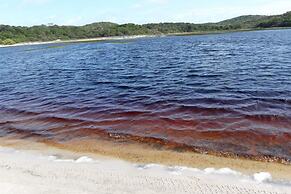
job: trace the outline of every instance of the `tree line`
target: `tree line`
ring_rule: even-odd
[[[242,16],[216,23],[197,24],[189,23],[162,23],[138,25],[129,23],[120,25],[118,24],[107,22],[102,22],[90,24],[82,26],[72,26],[44,25],[29,27],[16,26],[0,25],[0,44],[8,45],[23,42],[47,41],[60,40],[82,39],[87,38],[118,36],[143,35],[152,35],[178,33],[189,33],[221,31],[262,28],[279,27],[291,27],[291,12],[288,12],[282,15],[270,16]]]

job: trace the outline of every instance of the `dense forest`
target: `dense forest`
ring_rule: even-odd
[[[187,23],[162,23],[138,25],[136,24],[121,24],[123,25],[107,22],[102,22],[90,24],[82,26],[70,26],[44,25],[28,27],[0,25],[0,44],[8,45],[23,42],[44,41],[77,39],[103,37],[131,35],[151,35],[178,33],[198,33],[209,32],[226,31],[269,28],[276,27],[291,27],[291,12],[286,13],[281,15],[269,16],[254,15],[242,16],[216,23],[197,24]]]

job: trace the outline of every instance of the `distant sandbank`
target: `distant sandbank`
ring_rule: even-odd
[[[48,44],[65,43],[73,43],[92,42],[104,41],[123,40],[129,40],[133,39],[144,38],[156,37],[159,35],[136,35],[134,36],[120,36],[106,37],[102,37],[83,39],[64,40],[45,41],[31,42],[27,42],[19,43],[11,45],[0,45],[0,47],[13,47],[21,46],[40,45]]]

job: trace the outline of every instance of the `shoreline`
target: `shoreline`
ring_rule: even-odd
[[[153,163],[130,162],[122,160],[119,158],[106,157],[85,152],[70,151],[48,146],[42,143],[34,143],[10,139],[10,144],[15,146],[0,146],[0,182],[1,194],[19,193],[20,194],[37,194],[52,193],[56,194],[71,193],[85,194],[102,193],[118,193],[160,194],[164,193],[177,194],[203,193],[207,194],[218,193],[244,193],[249,194],[253,193],[262,194],[287,194],[291,188],[291,181],[279,180],[274,180],[271,173],[260,171],[250,174],[234,170],[226,165],[221,168],[210,166],[205,168],[191,167]],[[5,143],[1,140],[1,144]]]
[[[291,29],[291,27],[274,27],[272,28],[266,28],[245,29],[233,30],[213,31],[202,31],[192,32],[174,33],[162,34],[142,35],[135,35],[115,36],[104,37],[88,38],[81,39],[61,40],[45,41],[27,42],[23,42],[10,45],[0,45],[0,48],[14,47],[23,46],[44,45],[47,44],[68,43],[75,43],[96,42],[100,41],[121,40],[130,40],[142,38],[164,37],[177,36],[187,36],[204,35],[208,35],[223,34],[241,32],[263,31],[270,30],[286,30]]]
[[[275,180],[291,181],[291,174],[289,173],[291,169],[291,165],[272,162],[265,162],[239,158],[232,158],[191,152],[187,151],[183,152],[179,152],[166,149],[152,147],[144,144],[124,142],[117,142],[100,139],[80,141],[72,141],[60,143],[45,141],[36,141],[32,139],[28,140],[21,140],[10,138],[0,138],[0,146],[13,148],[23,150],[35,150],[43,152],[50,150],[57,150],[65,153],[68,152],[78,154],[85,154],[91,157],[106,157],[106,158],[122,160],[132,163],[140,163],[144,164],[153,163],[170,166],[184,166],[202,169],[211,167],[219,169],[227,167],[245,174],[250,175],[259,172],[270,172]]]
[[[105,41],[124,40],[132,40],[142,38],[147,38],[158,37],[162,35],[135,35],[133,36],[121,36],[103,37],[90,38],[82,39],[62,40],[47,41],[29,42],[18,43],[10,45],[0,45],[0,48],[14,47],[23,46],[43,45],[49,44],[66,43],[79,43],[92,42]]]

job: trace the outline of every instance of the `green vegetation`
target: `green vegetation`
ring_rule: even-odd
[[[291,12],[287,12],[287,13],[281,15],[267,16],[256,15],[242,16],[228,20],[223,21],[218,23],[220,25],[238,25],[238,28],[252,29],[261,28],[265,28],[284,27],[291,27]]]
[[[187,23],[169,23],[147,24],[142,25],[130,24],[122,24],[122,25],[106,22],[95,23],[83,26],[56,26],[58,25],[48,26],[44,25],[29,27],[14,26],[0,25],[0,44],[8,45],[23,42],[46,41],[80,39],[102,37],[133,35],[148,35],[171,34],[177,34],[190,33],[194,34],[211,33],[215,33],[227,31],[236,31],[243,30],[262,29],[276,27],[291,27],[291,12],[288,12],[282,15],[270,16],[251,15],[247,16],[242,16],[216,23],[197,24]]]
[[[217,24],[225,26],[226,25],[236,25],[238,29],[239,28],[252,28],[257,26],[258,22],[259,21],[265,18],[267,16],[255,15],[245,15],[247,16],[242,16],[234,18],[220,22]]]
[[[12,45],[16,43],[15,41],[9,38],[5,38],[7,39],[0,40],[0,44],[5,45]]]
[[[272,16],[266,17],[260,20],[260,21],[257,25],[257,27],[265,28],[278,27],[291,27],[291,12],[288,12],[282,15]]]

